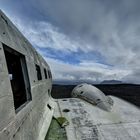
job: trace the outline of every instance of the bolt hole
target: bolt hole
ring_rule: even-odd
[[[63,112],[67,112],[66,113],[71,111],[68,109],[64,109]]]
[[[68,101],[65,99],[61,100],[64,101]]]

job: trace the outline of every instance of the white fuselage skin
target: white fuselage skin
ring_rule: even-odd
[[[41,57],[28,41],[3,13],[4,12],[0,11],[0,140],[43,140],[49,127],[53,114],[54,109],[53,104],[49,95],[51,91],[52,85],[52,78],[45,78],[44,71],[45,68],[47,72],[51,70],[45,60]],[[29,79],[30,89],[31,96],[30,100],[26,101],[21,107],[15,110],[13,92],[11,86],[10,80],[14,78],[10,73],[9,75],[6,62],[6,58],[4,52],[4,45],[5,49],[9,48],[20,54],[25,57]],[[35,65],[39,65],[42,76],[42,79],[40,80],[37,79],[37,74]],[[51,109],[47,107],[48,103],[51,107]]]

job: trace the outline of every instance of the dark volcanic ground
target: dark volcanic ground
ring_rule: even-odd
[[[107,95],[112,95],[118,97],[119,97],[132,103],[140,107],[140,85],[127,84],[105,85],[101,84],[99,85],[93,85],[95,86],[105,93]],[[53,85],[52,92],[52,97],[55,98],[69,98],[71,97],[71,93],[72,89],[76,86],[74,85]]]

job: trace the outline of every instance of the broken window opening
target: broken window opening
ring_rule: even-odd
[[[50,71],[48,71],[48,77],[51,78],[52,78],[52,75]]]
[[[47,76],[47,72],[45,68],[44,67],[44,71],[45,79],[49,78]]]
[[[39,65],[36,64],[35,66],[36,66],[37,78],[38,80],[42,80],[41,70],[39,66]]]
[[[23,105],[29,101],[31,100],[31,90],[30,85],[29,78],[27,70],[27,64],[26,66],[25,56],[12,49],[4,44],[3,45],[4,51],[7,65],[9,76],[10,81],[13,94],[14,102],[15,109],[16,111],[21,109],[22,105]]]

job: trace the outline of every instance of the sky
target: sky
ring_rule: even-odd
[[[0,0],[0,8],[11,20],[31,43],[44,58],[50,66],[51,68],[54,81],[63,81],[72,82],[77,81],[99,83],[105,80],[119,80],[124,82],[140,84],[140,0],[58,0],[21,0],[23,1],[15,0]]]

